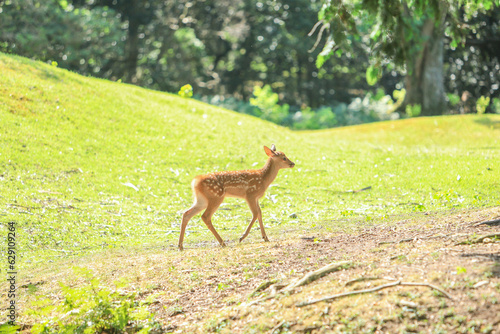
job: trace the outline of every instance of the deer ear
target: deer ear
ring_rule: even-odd
[[[271,150],[275,152],[276,152],[276,148],[274,144],[271,145]]]
[[[270,149],[266,146],[264,146],[265,153],[270,157],[273,157],[275,154],[275,152]]]

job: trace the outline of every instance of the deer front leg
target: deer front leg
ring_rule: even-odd
[[[255,221],[258,219],[263,239],[266,241],[269,241],[266,235],[263,224],[261,210],[257,199],[248,199],[247,202],[252,213],[252,219],[245,232],[239,240],[239,242],[243,241],[248,235]]]
[[[257,201],[258,213],[258,217],[261,233],[263,238],[265,242],[269,242],[269,240],[265,232],[264,226],[263,224],[262,213],[258,202]]]

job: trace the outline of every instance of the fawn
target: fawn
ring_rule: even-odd
[[[195,199],[193,206],[183,213],[178,249],[183,251],[183,241],[186,226],[191,218],[205,209],[202,219],[208,228],[214,235],[222,247],[226,246],[224,242],[215,229],[212,224],[212,216],[221,204],[226,196],[241,198],[246,200],[252,213],[252,219],[245,232],[239,240],[241,242],[247,237],[256,219],[258,219],[262,236],[265,241],[269,241],[266,235],[262,219],[262,215],[258,200],[262,197],[269,186],[276,177],[280,169],[287,168],[293,168],[296,164],[289,160],[283,152],[278,152],[273,144],[270,149],[264,145],[264,149],[269,158],[263,168],[258,170],[249,170],[218,172],[196,176],[191,183]]]

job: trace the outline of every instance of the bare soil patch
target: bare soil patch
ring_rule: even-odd
[[[214,277],[203,286],[180,295],[175,302],[185,312],[165,317],[170,329],[177,332],[210,330],[226,332],[240,332],[265,331],[284,332],[375,331],[381,332],[443,330],[443,331],[498,332],[500,324],[500,243],[491,239],[481,243],[458,245],[462,241],[474,240],[476,235],[486,235],[500,231],[499,226],[473,225],[479,221],[491,219],[500,215],[500,209],[479,211],[437,218],[432,217],[422,222],[407,220],[388,226],[380,226],[360,230],[357,234],[337,233],[326,235],[308,236],[275,244],[266,249],[266,268],[245,284],[231,286],[222,292],[213,287],[228,278],[235,282],[241,282],[245,271],[244,265],[237,269],[232,268]],[[297,294],[280,296],[249,306],[244,305],[259,297],[250,295],[265,280],[287,282],[332,261],[349,260],[356,264],[353,268],[329,275],[300,290]],[[454,297],[454,301],[447,300],[426,287],[399,287],[365,296],[357,296],[300,309],[295,306],[296,302],[321,297],[325,295],[380,285],[389,282],[391,278],[413,282],[428,282],[441,287]],[[265,290],[260,296],[264,296],[271,292]],[[248,255],[259,250],[254,248]]]

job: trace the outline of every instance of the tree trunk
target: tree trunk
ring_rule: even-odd
[[[136,83],[137,79],[136,76],[138,56],[139,54],[139,38],[138,34],[139,30],[139,24],[138,20],[134,19],[134,16],[130,16],[129,19],[128,35],[126,47],[126,53],[127,51],[126,60],[126,81],[130,83]]]
[[[125,52],[126,61],[125,62],[125,71],[126,75],[125,80],[130,83],[137,83],[137,79],[136,75],[137,71],[137,65],[139,53],[139,26],[145,22],[141,22],[145,14],[142,10],[139,0],[130,0],[125,3],[125,7],[123,13],[128,20],[128,25],[127,38]]]
[[[446,105],[444,81],[443,55],[444,45],[444,19],[438,23],[433,19],[428,19],[424,24],[421,30],[421,35],[424,41],[420,50],[412,58],[408,74],[405,79],[406,96],[402,107],[420,105],[421,111],[420,115],[424,116],[437,115],[443,114],[446,110]]]

